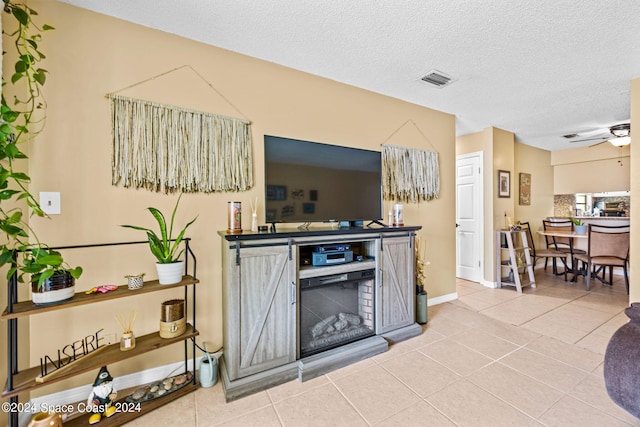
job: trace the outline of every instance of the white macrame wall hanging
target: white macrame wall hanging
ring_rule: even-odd
[[[434,151],[423,150],[382,144],[382,161],[383,199],[409,203],[417,203],[421,201],[427,201],[438,198],[440,189],[438,153]],[[427,141],[426,137],[420,132]]]
[[[112,94],[107,94],[110,104],[113,135],[112,184],[161,192],[202,192],[206,193],[249,190],[254,185],[251,130],[249,120],[224,116]]]

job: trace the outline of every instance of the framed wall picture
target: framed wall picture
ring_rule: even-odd
[[[267,185],[266,192],[266,200],[286,200],[286,186],[272,185]]]
[[[503,198],[510,198],[510,171],[498,170],[498,197]]]
[[[519,173],[519,205],[531,205],[531,174],[527,173]]]

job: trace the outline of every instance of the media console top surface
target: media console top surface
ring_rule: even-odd
[[[217,232],[220,236],[228,241],[269,239],[278,238],[289,238],[315,236],[342,235],[353,234],[391,233],[411,232],[421,230],[421,226],[384,227],[380,226],[370,227],[353,227],[345,228],[321,227],[304,229],[292,228],[285,228],[283,226],[275,231],[259,232],[254,232],[249,230],[245,230],[241,232],[231,233],[224,230]]]

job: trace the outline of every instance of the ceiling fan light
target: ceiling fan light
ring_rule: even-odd
[[[619,137],[610,139],[609,142],[613,145],[617,147],[620,147],[625,146],[630,144],[631,140],[630,136],[622,136],[624,137]]]

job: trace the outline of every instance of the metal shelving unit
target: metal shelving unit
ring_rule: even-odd
[[[170,285],[160,285],[157,280],[146,281],[141,289],[131,291],[124,285],[109,293],[88,295],[82,291],[75,294],[70,300],[54,305],[36,305],[31,301],[18,301],[18,281],[15,273],[8,282],[8,304],[0,319],[7,321],[8,338],[7,352],[8,368],[6,385],[1,397],[8,398],[12,408],[18,407],[18,396],[33,390],[115,362],[127,359],[180,342],[184,342],[184,365],[186,374],[188,363],[188,341],[192,340],[192,350],[193,366],[195,367],[196,350],[195,337],[199,334],[196,328],[196,284],[200,282],[196,277],[196,259],[189,245],[190,238],[184,240],[185,250],[185,271],[191,274],[184,275],[181,282]],[[35,379],[40,373],[40,366],[32,367],[19,371],[18,366],[18,342],[17,323],[20,318],[37,314],[68,309],[75,307],[180,287],[184,287],[185,315],[189,319],[189,303],[188,286],[192,286],[191,307],[191,322],[187,324],[187,330],[180,336],[168,339],[161,338],[157,331],[136,338],[136,348],[125,352],[120,351],[118,343],[109,345],[95,354],[89,353],[62,374],[47,382],[39,382]],[[141,403],[141,410],[137,412],[121,412],[101,421],[100,426],[120,425],[182,396],[198,387],[195,371],[190,384],[177,391],[147,402]],[[148,244],[147,240],[146,241],[124,242],[56,247],[51,249],[60,250],[84,250],[97,247]],[[87,425],[89,414],[67,421],[64,425]],[[7,424],[11,427],[18,427],[18,411],[9,411]]]

